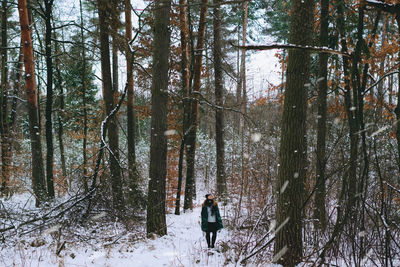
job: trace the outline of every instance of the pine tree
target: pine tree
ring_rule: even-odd
[[[165,186],[166,184],[167,142],[167,138],[165,134],[167,127],[168,80],[168,73],[169,67],[168,63],[169,53],[169,49],[166,51],[170,44],[170,33],[168,28],[170,21],[170,0],[156,0],[153,12],[154,16],[153,33],[154,31],[153,52],[152,81],[152,103],[150,160],[148,198],[147,221],[147,234],[157,234],[162,236],[167,234],[167,229],[165,213],[166,190]]]
[[[25,78],[25,86],[27,95],[28,105],[29,124],[32,156],[32,185],[36,200],[36,204],[37,206],[46,199],[47,194],[44,181],[45,181],[44,170],[42,156],[41,140],[40,136],[41,136],[39,129],[39,118],[37,96],[37,90],[35,76],[35,70],[30,25],[28,15],[28,10],[26,0],[18,0],[19,19],[20,21],[21,31],[22,49],[24,56]]]
[[[278,192],[276,213],[277,221],[277,228],[281,228],[275,235],[274,261],[284,266],[293,267],[301,261],[303,244],[302,239],[302,224],[303,214],[302,205],[304,201],[304,186],[306,171],[306,120],[307,98],[307,83],[309,83],[310,65],[310,61],[309,52],[301,49],[293,49],[289,51],[287,71],[287,81],[284,96],[284,103],[282,119],[282,128],[280,144],[278,180],[277,187]],[[313,28],[313,15],[314,5],[313,0],[296,0],[292,1],[290,35],[290,43],[304,46],[312,44]]]

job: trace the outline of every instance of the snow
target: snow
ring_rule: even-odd
[[[287,179],[284,184],[282,186],[280,190],[280,193],[283,194],[287,187],[289,183],[289,182]]]
[[[38,247],[31,247],[31,241],[26,240],[22,237],[16,243],[15,247],[6,247],[0,250],[0,266],[38,266],[42,267],[53,266],[125,266],[157,267],[155,266],[235,266],[234,263],[225,262],[229,255],[221,252],[221,241],[229,239],[230,232],[224,229],[218,234],[216,245],[216,250],[210,250],[206,248],[206,242],[200,227],[200,216],[201,208],[197,207],[192,212],[184,213],[178,216],[171,214],[167,215],[168,235],[151,239],[140,239],[135,242],[130,242],[124,241],[107,244],[101,243],[88,245],[83,243],[81,244],[66,243],[66,248],[61,252],[59,257],[55,253],[55,247],[50,244],[50,234],[56,232],[59,226],[53,226],[43,233],[39,240],[44,240],[45,244]],[[122,228],[117,231],[123,232]]]
[[[254,142],[258,142],[260,141],[262,136],[261,133],[253,133],[251,136],[252,141]]]
[[[273,261],[277,261],[279,259],[286,253],[288,249],[287,246],[284,246],[274,257]]]
[[[384,4],[388,6],[393,6],[393,5],[385,3],[379,1],[371,0],[366,0],[367,3],[373,4],[377,4],[381,5]]]
[[[389,128],[391,127],[389,126],[384,126],[386,127],[382,127],[376,131],[371,134],[371,138],[372,137],[379,134],[383,132]]]
[[[340,119],[339,118],[335,118],[334,120],[334,124],[336,124],[336,125],[340,123]]]
[[[166,136],[168,136],[178,134],[178,133],[175,129],[171,129],[164,132],[165,137]]]

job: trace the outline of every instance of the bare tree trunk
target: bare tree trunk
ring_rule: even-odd
[[[319,256],[321,260],[319,266],[323,265],[326,253],[334,243],[336,239],[341,233],[348,220],[352,217],[355,219],[355,211],[354,207],[357,199],[357,168],[358,146],[358,129],[355,110],[358,106],[357,95],[357,87],[353,88],[354,93],[352,100],[350,78],[349,80],[350,67],[349,58],[343,57],[344,90],[344,100],[345,108],[349,125],[350,147],[350,155],[348,167],[343,176],[342,187],[337,206],[337,217],[332,234]],[[337,27],[339,32],[340,38],[341,52],[348,53],[345,31],[344,11],[345,4],[343,0],[336,1],[337,7]],[[360,57],[361,42],[358,42],[354,53],[353,64],[353,71],[357,70],[358,61]],[[341,206],[345,197],[348,197],[344,207]],[[350,235],[354,236],[354,230]],[[362,20],[359,17],[359,24]],[[353,79],[353,86],[356,85]],[[358,29],[359,34],[362,29]]]
[[[64,144],[63,137],[64,130],[63,121],[65,105],[65,98],[64,93],[61,73],[59,68],[60,64],[59,57],[55,57],[55,66],[56,80],[55,87],[60,89],[59,90],[59,105],[58,109],[59,109],[57,116],[58,130],[58,140],[60,152],[61,161],[62,175],[63,183],[65,188],[68,189],[67,173]],[[55,42],[55,53],[58,54],[59,52],[58,44],[59,43]]]
[[[356,185],[360,184],[357,178],[357,168],[359,141],[359,132],[361,124],[361,118],[359,104],[362,100],[359,93],[360,87],[359,63],[361,59],[362,46],[363,40],[363,29],[364,7],[360,7],[359,12],[357,31],[357,41],[351,68],[350,74],[352,86],[352,94],[350,98],[350,91],[347,92],[347,100],[346,109],[349,122],[350,146],[350,155],[348,188],[349,210],[351,218],[355,220],[357,211],[356,212],[355,206],[361,196],[358,191],[358,190],[362,189]],[[352,232],[351,235],[355,235],[355,232]]]
[[[88,126],[87,103],[86,90],[87,92],[86,81],[87,77],[86,76],[86,57],[85,38],[83,29],[84,25],[83,18],[83,13],[82,0],[79,1],[80,5],[81,28],[80,31],[81,37],[82,61],[81,82],[82,90],[82,94],[83,116],[83,144],[82,148],[83,162],[83,184],[85,192],[88,192],[89,188],[88,187],[87,152],[87,144]]]
[[[150,162],[147,217],[147,234],[167,235],[167,229],[165,213],[166,187],[167,139],[165,132],[167,129],[167,115],[168,93],[168,77],[169,65],[168,63],[169,55],[170,35],[169,28],[171,3],[170,0],[156,0],[153,12],[154,16],[153,33],[154,31],[153,52],[152,92],[151,140],[150,151]]]
[[[112,186],[115,197],[114,197],[117,202],[118,210],[123,211],[125,205],[122,190],[122,175],[119,160],[119,135],[118,112],[110,122],[108,131],[109,135],[109,139],[110,149],[113,155],[110,155],[110,168],[112,180]],[[111,109],[107,112],[108,115],[116,105],[118,101],[118,83],[119,79],[118,74],[118,39],[117,37],[119,21],[119,13],[116,9],[116,5],[114,3],[113,10],[113,21],[111,27],[113,33],[112,36],[112,101],[110,105]]]
[[[109,25],[107,21],[111,17],[110,11],[111,7],[107,0],[97,0],[98,4],[100,31],[101,62],[104,92],[104,99],[106,107],[106,116],[110,116],[109,115],[115,106],[116,95],[119,93],[113,86],[111,75],[109,41]],[[121,170],[119,164],[118,132],[117,114],[115,114],[109,121],[107,128],[109,138],[109,144],[111,183],[114,209],[121,214],[123,213],[125,206],[122,190]]]
[[[214,58],[215,92],[216,105],[220,108],[216,108],[216,120],[215,125],[216,137],[216,154],[217,176],[217,195],[225,199],[227,191],[226,183],[225,168],[225,160],[224,125],[224,112],[222,108],[223,106],[223,86],[222,63],[222,57],[221,22],[221,18],[220,5],[219,7],[220,0],[215,0],[214,4],[217,4],[214,8],[213,24],[214,28],[214,52],[213,50]]]
[[[181,143],[179,154],[178,169],[178,176],[177,193],[175,205],[175,215],[180,215],[180,202],[182,186],[183,174],[183,165],[184,149],[186,136],[185,134],[182,138]]]
[[[382,109],[384,102],[384,98],[385,94],[383,88],[383,83],[379,83],[377,87],[377,118],[382,118]],[[382,28],[381,39],[381,43],[382,47],[385,44],[386,40],[388,18],[385,16]],[[382,60],[381,60],[379,68],[383,71],[385,70],[386,55],[384,55]],[[374,93],[372,88],[371,91],[371,95],[374,96]]]
[[[242,177],[244,188],[244,190],[249,192],[249,183],[250,183],[248,175],[249,157],[249,153],[250,145],[247,146],[247,153],[243,151],[246,149],[245,143],[245,139],[247,127],[247,123],[243,118],[241,125],[241,143],[242,165]],[[241,112],[245,115],[247,115],[247,86],[246,63],[246,51],[242,49],[241,54],[241,79],[242,87]],[[248,3],[246,0],[243,4],[243,13],[242,22],[243,26],[242,31],[242,45],[246,45],[247,33],[247,25],[248,7]],[[249,145],[249,140],[247,140],[247,141]]]
[[[113,90],[114,92],[118,92],[118,84],[119,80],[118,69],[118,40],[115,34],[112,34],[112,78]],[[112,26],[112,31],[115,33],[118,31],[118,28]],[[117,23],[113,23],[114,26]]]
[[[206,19],[207,9],[208,0],[202,0],[198,33],[197,34],[198,38],[195,51],[195,62],[193,74],[194,75],[193,88],[191,93],[190,118],[190,128],[187,141],[186,148],[187,154],[186,158],[187,166],[187,171],[185,189],[184,210],[193,209],[193,202],[195,178],[195,162],[196,140],[196,135],[198,120],[198,97],[197,93],[200,93],[201,79],[202,57],[204,46],[205,39]]]
[[[391,106],[393,102],[392,95],[393,97],[393,84],[394,84],[393,80],[394,80],[393,76],[390,76],[388,80],[388,102],[389,106]]]
[[[2,91],[0,97],[0,122],[1,144],[2,156],[1,154],[2,162],[2,173],[1,178],[0,193],[8,197],[9,192],[9,188],[11,157],[11,148],[9,127],[8,118],[8,92],[9,88],[8,77],[8,62],[7,43],[8,33],[7,35],[8,27],[7,19],[8,11],[8,0],[3,0],[2,3],[1,31],[1,47],[2,45],[1,54],[1,89]]]
[[[183,175],[183,165],[184,149],[187,137],[187,133],[189,122],[189,103],[190,105],[189,96],[190,67],[189,64],[189,39],[188,41],[189,30],[187,14],[186,0],[180,0],[179,4],[180,6],[179,21],[181,44],[182,53],[181,60],[181,71],[182,75],[181,80],[181,87],[183,98],[183,125],[182,129],[183,135],[179,154],[178,171],[178,180],[177,193],[175,207],[175,214],[178,215],[180,214],[180,206],[181,194]]]
[[[53,135],[52,110],[53,100],[53,73],[52,50],[52,43],[51,39],[52,35],[52,27],[51,23],[52,15],[53,4],[53,0],[45,0],[44,5],[45,3],[45,47],[46,63],[47,81],[47,85],[46,92],[47,90],[46,101],[46,121],[45,125],[46,131],[46,146],[47,150],[46,159],[46,171],[47,189],[49,198],[54,198],[55,194],[54,189],[53,164],[54,160]]]
[[[43,135],[43,126],[42,124],[43,120],[42,116],[41,95],[41,88],[42,81],[43,79],[38,78],[37,81],[37,94],[38,116],[38,125],[41,136]],[[29,17],[29,22],[32,28],[35,32],[35,36],[37,40],[38,46],[37,50],[41,51],[45,51],[44,45],[41,38],[42,36],[39,32],[37,28],[37,24],[32,20],[32,7],[29,3],[28,7]],[[35,64],[36,71],[37,77],[43,77],[42,72],[45,68],[43,65],[43,61],[41,60],[35,60],[34,64]],[[30,0],[27,1],[30,2]],[[45,175],[44,178],[45,180]]]
[[[19,96],[21,92],[23,80],[24,57],[22,51],[22,47],[19,51],[19,56],[17,65],[17,69],[15,77],[15,81],[13,95],[15,96]],[[17,115],[17,109],[18,97],[14,97],[12,103],[10,116],[10,120],[11,130],[10,128],[11,133],[13,133]]]
[[[284,105],[282,119],[282,129],[280,145],[278,182],[277,186],[278,194],[276,213],[277,221],[277,227],[281,228],[275,235],[275,244],[274,253],[276,262],[285,266],[294,266],[301,261],[303,244],[302,239],[302,224],[303,214],[302,207],[304,199],[304,184],[306,173],[306,153],[307,149],[306,140],[306,124],[307,94],[306,85],[309,81],[310,65],[310,61],[309,52],[298,49],[289,51],[287,71],[287,80],[284,98]],[[312,45],[313,27],[313,18],[314,4],[312,0],[293,0],[291,10],[290,39],[290,44],[307,45]]]
[[[241,208],[244,191],[246,191],[247,187],[247,163],[248,161],[245,157],[245,147],[244,143],[246,127],[246,121],[239,117],[239,124],[241,143],[241,183],[240,181],[241,186],[238,205],[238,217],[240,214]],[[239,92],[241,95],[239,105],[240,103],[240,109],[243,114],[247,115],[247,99],[246,76],[246,51],[242,49],[241,54],[240,63],[239,86],[241,91]],[[242,46],[246,46],[247,32],[247,25],[248,5],[248,1],[243,2],[242,31]]]
[[[239,110],[241,106],[242,82],[241,67],[240,63],[241,57],[241,52],[239,49],[237,52],[237,75],[236,94],[236,105]],[[236,128],[238,133],[240,133],[241,121],[241,114],[237,113],[234,115],[235,127]],[[240,31],[240,27],[238,24],[237,29],[237,45],[240,46],[241,36]],[[243,25],[243,21],[242,19],[242,23]]]
[[[397,151],[398,153],[397,164],[400,172],[400,86],[400,72],[398,75],[398,88],[397,99],[397,103],[396,107],[394,111],[396,115],[397,121],[396,133],[397,145]],[[398,27],[398,40],[400,40],[400,18],[399,16],[400,14],[397,14],[396,19]],[[398,175],[397,183],[400,184],[400,175]],[[400,66],[399,64],[398,70],[400,71]],[[400,58],[398,60],[400,63]],[[399,51],[399,55],[400,57],[400,53]]]
[[[318,114],[317,141],[316,156],[317,160],[316,167],[316,179],[315,202],[314,217],[317,221],[316,226],[320,229],[325,230],[326,226],[326,218],[325,199],[326,195],[325,182],[325,176],[326,156],[325,152],[326,142],[326,130],[327,108],[327,78],[328,54],[322,52],[319,56],[318,87]],[[319,40],[321,47],[326,47],[328,43],[329,6],[329,0],[321,0],[321,23]]]
[[[243,49],[241,52],[241,58],[240,77],[242,93],[241,102],[240,101],[241,107],[241,111],[246,114],[247,106],[247,98],[246,77],[246,50]],[[246,46],[247,32],[247,28],[248,6],[248,1],[244,1],[243,3],[243,7],[242,28],[242,46]]]
[[[133,75],[129,75],[133,72],[132,63],[134,59],[129,47],[129,44],[127,44],[126,49],[127,72],[128,80],[127,103],[127,127],[128,149],[128,169],[130,193],[130,199],[131,203],[135,203],[137,198],[139,198],[139,191],[138,187],[139,179],[139,175],[136,164],[135,142],[136,138],[136,119],[134,105],[134,86]],[[125,31],[127,42],[129,42],[132,38],[132,30],[131,7],[130,0],[125,0]]]
[[[25,84],[27,96],[28,106],[29,123],[31,144],[32,160],[32,185],[34,193],[36,197],[36,205],[38,206],[42,201],[46,199],[46,190],[44,182],[44,172],[42,154],[41,141],[39,127],[38,107],[37,98],[37,90],[36,86],[34,62],[32,41],[31,38],[31,31],[28,16],[28,12],[26,2],[26,0],[18,0],[18,7],[21,30],[22,48],[24,56],[25,76]]]
[[[14,83],[13,98],[9,118],[9,123],[7,124],[8,128],[8,142],[6,150],[5,148],[6,153],[5,162],[2,163],[6,165],[6,172],[8,172],[8,175],[11,175],[12,167],[12,155],[13,157],[12,150],[13,140],[15,137],[15,124],[17,116],[17,111],[18,97],[21,93],[23,80],[23,66],[24,58],[22,52],[22,48],[19,51],[18,63],[16,64],[17,68],[16,74],[14,79]],[[10,196],[10,192],[9,193]]]

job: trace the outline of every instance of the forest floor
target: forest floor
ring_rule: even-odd
[[[231,260],[233,256],[229,250],[222,252],[224,241],[229,240],[231,232],[225,228],[218,234],[216,249],[207,249],[205,238],[200,227],[200,214],[201,208],[199,202],[192,212],[183,213],[179,216],[171,214],[167,214],[168,235],[161,237],[145,238],[145,229],[144,223],[140,223],[138,227],[133,227],[134,231],[127,231],[125,226],[117,222],[105,224],[97,219],[101,216],[94,219],[93,223],[84,227],[59,231],[59,227],[55,226],[20,236],[0,238],[0,266],[38,266],[42,267],[53,266],[111,266],[115,267],[122,266],[126,267],[131,266],[150,267],[165,266],[236,266]],[[29,194],[15,195],[12,199],[2,202],[5,208],[17,210],[33,208],[33,203],[29,203]],[[59,253],[57,256],[57,250],[61,247]]]

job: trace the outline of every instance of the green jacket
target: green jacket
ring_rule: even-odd
[[[201,218],[201,227],[202,231],[207,232],[208,228],[208,217],[207,208],[205,205],[205,201],[202,205]],[[222,220],[220,214],[218,206],[216,201],[215,200],[213,205],[216,207],[216,214],[217,230],[219,230],[223,228]]]

